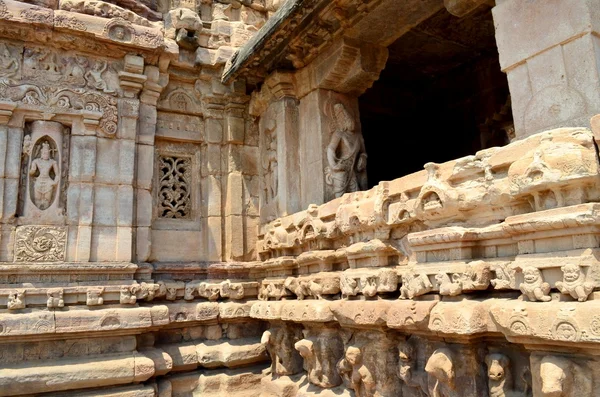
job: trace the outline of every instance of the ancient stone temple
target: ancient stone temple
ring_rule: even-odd
[[[0,396],[208,397],[591,397],[600,396],[600,159],[600,0],[0,0]]]

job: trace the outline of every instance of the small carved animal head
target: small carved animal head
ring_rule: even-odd
[[[509,368],[510,361],[505,355],[496,353],[486,355],[485,361],[488,369],[488,376],[490,380],[499,381],[504,379],[505,375]]]

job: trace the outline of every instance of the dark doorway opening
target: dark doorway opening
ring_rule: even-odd
[[[490,6],[482,6],[467,16],[458,19],[443,9],[402,36],[389,47],[389,59],[379,79],[359,100],[361,123],[368,156],[368,175],[370,188],[383,180],[391,180],[422,169],[426,162],[442,162],[472,154],[481,149],[508,144],[512,130],[512,116],[507,78],[500,69]]]

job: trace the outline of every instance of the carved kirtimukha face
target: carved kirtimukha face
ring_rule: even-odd
[[[563,271],[563,275],[564,281],[569,282],[573,282],[578,280],[580,276],[581,272],[581,269],[579,265],[573,264],[569,264],[564,266],[560,269]]]
[[[541,275],[540,271],[538,269],[531,267],[523,269],[524,279],[527,284],[533,284],[537,282],[540,279]]]

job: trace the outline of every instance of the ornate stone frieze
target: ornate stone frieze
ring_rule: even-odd
[[[31,109],[46,113],[75,115],[99,119],[99,131],[106,136],[114,137],[117,131],[117,102],[113,97],[79,88],[70,89],[44,85],[40,86],[26,84],[14,86],[0,83],[0,95],[12,101],[17,102],[19,108]]]
[[[14,258],[14,262],[60,262],[65,260],[67,237],[66,228],[57,226],[21,226],[16,229],[15,241]]]

